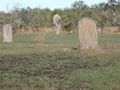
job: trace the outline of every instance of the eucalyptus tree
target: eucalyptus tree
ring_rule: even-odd
[[[109,21],[112,25],[116,25],[118,23],[117,18],[118,20],[117,12],[119,12],[117,7],[119,3],[119,0],[108,0],[104,8],[104,10],[106,14],[105,14]]]

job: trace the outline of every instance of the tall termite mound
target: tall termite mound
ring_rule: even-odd
[[[13,39],[12,34],[12,25],[10,24],[5,24],[3,27],[3,42],[6,43],[4,42],[8,43],[13,41],[12,37]]]
[[[89,18],[82,18],[78,23],[78,36],[80,49],[94,49],[98,48],[97,33],[97,27],[95,21]]]

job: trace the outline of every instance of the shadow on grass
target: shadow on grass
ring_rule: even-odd
[[[88,70],[93,69],[103,68],[113,64],[112,60],[101,61],[103,63],[98,63],[100,62],[100,59],[95,56],[91,57],[73,56],[62,53],[53,53],[51,54],[40,54],[24,55],[10,56],[0,56],[0,71],[4,73],[4,72],[8,72],[10,71],[14,73],[19,73],[17,74],[28,76],[26,77],[33,76],[42,76],[44,75],[49,77],[50,78],[64,78],[64,75],[67,74],[71,73],[72,71],[80,69],[84,69]]]

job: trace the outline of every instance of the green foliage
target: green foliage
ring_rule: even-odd
[[[0,26],[2,29],[3,24],[7,23],[11,23],[13,26],[15,32],[21,28],[25,28],[26,30],[29,26],[31,29],[42,28],[49,27],[53,27],[53,17],[56,13],[60,15],[62,18],[62,26],[63,30],[69,31],[78,29],[77,28],[77,24],[79,20],[83,17],[89,17],[96,20],[98,27],[102,27],[101,28],[105,26],[116,25],[118,26],[120,23],[120,2],[119,2],[115,0],[111,1],[112,0],[108,0],[108,2],[106,3],[99,3],[98,5],[88,6],[82,1],[77,1],[72,4],[70,8],[60,9],[51,10],[47,8],[43,9],[39,8],[33,8],[33,9],[29,7],[25,8],[20,8],[19,4],[18,6],[17,4],[11,11],[6,13],[4,12],[0,12]]]

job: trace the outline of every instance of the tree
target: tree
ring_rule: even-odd
[[[108,1],[105,6],[104,9],[105,12],[107,12],[106,16],[111,24],[114,25],[118,24],[117,23],[117,11],[118,11],[116,7],[117,7],[118,3],[118,1],[116,0],[108,0]]]

